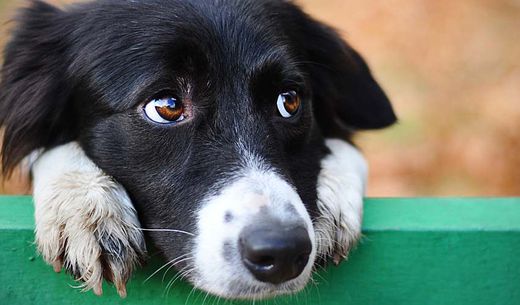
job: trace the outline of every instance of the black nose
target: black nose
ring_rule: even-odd
[[[260,281],[275,284],[279,284],[295,278],[301,274],[308,262],[312,247],[308,232],[303,226],[291,227],[285,227],[279,224],[264,224],[246,227],[240,235],[240,251],[243,262],[250,272]]]

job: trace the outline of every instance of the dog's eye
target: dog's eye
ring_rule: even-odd
[[[144,111],[147,117],[151,120],[157,123],[164,124],[168,124],[181,122],[186,118],[184,106],[180,100],[170,96],[165,97],[153,99],[144,106]]]
[[[301,106],[301,99],[296,91],[289,91],[284,93],[283,93],[278,96],[277,105],[278,110],[281,116],[285,118],[289,118],[293,117],[297,113]]]

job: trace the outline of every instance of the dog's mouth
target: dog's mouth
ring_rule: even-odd
[[[292,280],[278,285],[245,285],[239,281],[233,281],[227,291],[207,291],[219,297],[228,299],[245,300],[256,300],[267,299],[296,293],[304,289],[309,280],[310,275],[304,278]],[[208,289],[202,288],[206,290]]]
[[[293,294],[298,292],[304,289],[311,278],[312,270],[305,270],[295,278],[278,283],[271,283],[259,280],[247,280],[247,276],[243,274],[236,274],[229,277],[225,275],[222,276],[221,282],[217,283],[208,281],[204,278],[192,277],[188,279],[198,288],[206,292],[225,299],[250,300],[254,300],[267,299],[279,296]]]

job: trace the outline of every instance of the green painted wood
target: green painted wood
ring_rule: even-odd
[[[520,199],[511,198],[493,199],[411,199],[368,199],[365,206],[364,238],[357,250],[353,252],[348,261],[339,267],[330,267],[320,271],[306,290],[298,295],[255,303],[260,304],[300,304],[304,305],[375,304],[381,305],[412,304],[428,305],[451,304],[457,305],[520,304]],[[89,304],[180,304],[251,304],[247,302],[219,300],[192,289],[190,285],[178,280],[168,292],[165,287],[175,273],[169,272],[164,278],[161,272],[145,283],[146,278],[161,265],[157,258],[135,274],[128,286],[129,297],[124,300],[119,299],[113,288],[107,285],[103,298],[70,287],[77,285],[67,274],[54,274],[35,253],[33,242],[33,227],[31,198],[27,197],[0,197],[0,304],[34,304],[51,305],[72,304],[76,305]]]

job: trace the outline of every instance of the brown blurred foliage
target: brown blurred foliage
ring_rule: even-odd
[[[344,33],[346,38],[366,56],[395,105],[401,120],[399,125],[381,134],[365,134],[359,138],[372,164],[370,194],[379,196],[428,195],[520,195],[520,80],[520,2],[507,0],[491,1],[465,0],[459,1],[439,0],[407,1],[393,0],[364,2],[363,1],[326,1],[330,8],[325,9],[321,1],[307,1],[307,8],[322,20],[332,21]]]
[[[396,0],[375,1],[333,0],[297,0],[311,15],[336,27],[350,44],[360,51],[370,64],[375,75],[389,95],[400,118],[399,124],[385,131],[362,133],[357,140],[367,156],[371,165],[369,196],[443,196],[447,195],[490,196],[520,195],[520,2],[516,0],[418,0],[414,1]],[[0,1],[0,40],[5,41],[8,24],[4,24],[21,1]],[[21,177],[5,182],[3,192],[17,193],[28,190]],[[48,1],[56,3],[65,3],[68,1]]]

